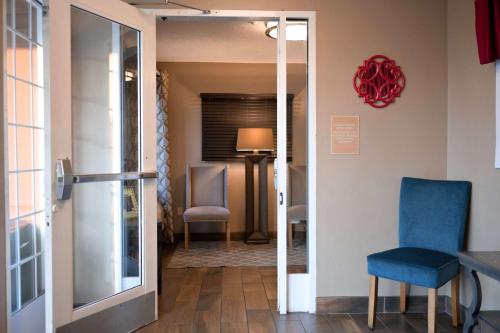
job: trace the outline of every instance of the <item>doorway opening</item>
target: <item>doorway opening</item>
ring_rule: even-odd
[[[157,66],[168,78],[167,108],[172,179],[171,227],[165,227],[177,242],[177,246],[164,258],[162,271],[164,275],[161,303],[165,304],[165,313],[175,313],[178,308],[184,306],[186,290],[197,290],[189,301],[198,304],[214,290],[220,290],[220,298],[214,302],[221,303],[224,312],[224,288],[233,288],[231,280],[241,285],[236,293],[242,297],[238,305],[239,311],[249,310],[244,297],[259,299],[260,305],[249,305],[269,309],[271,315],[278,307],[277,301],[279,292],[277,273],[278,242],[278,203],[282,198],[282,192],[275,192],[276,169],[268,163],[267,195],[268,213],[271,229],[270,245],[249,245],[246,230],[248,192],[254,201],[252,227],[259,230],[258,191],[246,191],[246,185],[250,180],[257,189],[258,171],[256,166],[251,167],[254,180],[245,176],[245,153],[239,152],[241,128],[258,129],[268,127],[278,134],[277,103],[267,107],[274,111],[275,126],[257,124],[260,111],[266,108],[258,99],[264,96],[276,98],[278,91],[278,43],[265,33],[276,22],[269,18],[232,17],[230,12],[225,19],[192,17],[186,19],[183,14],[168,16],[176,11],[151,11],[157,15]],[[309,283],[314,274],[309,268],[309,255],[315,255],[315,250],[309,250],[309,240],[316,237],[306,220],[316,212],[307,208],[311,196],[308,192],[314,182],[314,177],[310,178],[307,166],[309,161],[314,160],[314,127],[310,110],[314,107],[311,83],[313,68],[308,62],[310,52],[307,35],[309,21],[303,17],[287,20],[290,26],[305,24],[305,39],[287,40],[280,47],[288,49],[283,61],[287,71],[283,92],[288,95],[284,106],[286,123],[285,138],[282,142],[288,196],[285,206],[285,228],[281,228],[282,240],[291,240],[285,244],[284,279],[281,283],[282,292],[280,312],[293,311],[314,311],[315,287]],[[231,246],[227,249],[224,225],[201,223],[186,228],[185,215],[191,180],[187,177],[192,165],[205,167],[215,165],[229,170],[229,183],[231,219]],[[308,291],[297,297],[292,292],[291,303],[286,302],[286,282],[295,288]],[[269,246],[275,257],[267,265],[265,255],[256,254],[255,250]],[[245,256],[232,260],[231,250],[254,255],[246,262]],[[188,231],[191,237],[188,250],[183,244]],[[275,146],[269,156],[273,161],[278,150]],[[224,147],[224,134],[230,138]],[[275,136],[274,145],[280,139]],[[196,311],[203,311],[194,306]]]

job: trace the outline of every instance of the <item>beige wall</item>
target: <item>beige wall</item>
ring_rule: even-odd
[[[495,64],[479,65],[474,26],[474,0],[449,0],[448,23],[448,75],[449,81],[448,92],[448,178],[453,179],[467,179],[473,181],[470,225],[469,229],[468,250],[500,250],[499,236],[500,232],[500,170],[494,169],[495,146]],[[480,276],[483,287],[483,309],[498,309],[500,305],[500,292],[499,283]]]
[[[349,0],[275,0],[246,0],[237,2],[229,0],[202,0],[195,2],[198,7],[224,9],[317,10],[317,91],[318,113],[317,158],[317,265],[317,296],[367,295],[366,254],[398,245],[398,201],[399,183],[402,176],[411,176],[446,179],[447,109],[447,2],[443,0]],[[365,58],[380,53],[395,58],[407,76],[407,86],[401,98],[393,105],[383,110],[375,110],[363,104],[352,89],[352,75]],[[331,114],[359,114],[361,118],[361,156],[330,156],[330,118]],[[396,283],[381,281],[381,295],[397,294],[398,290]]]
[[[447,83],[446,16],[446,1],[325,1],[318,3],[318,168],[318,247],[318,296],[367,295],[366,255],[398,245],[398,208],[400,181],[402,176],[410,176],[441,179],[446,177],[446,87]],[[363,104],[353,91],[351,83],[353,73],[364,58],[380,53],[395,58],[407,77],[407,88],[393,106],[377,111]],[[329,154],[329,119],[332,114],[359,114],[361,118],[361,155],[353,157],[337,157]],[[399,292],[396,283],[381,280],[381,295],[395,295]]]
[[[179,233],[183,232],[182,217],[178,212],[182,212],[185,206],[185,164],[197,165],[204,164],[201,159],[201,106],[200,93],[276,93],[276,66],[272,64],[232,64],[210,63],[159,63],[158,67],[167,70],[169,77],[169,97],[168,101],[169,133],[171,148],[173,184],[173,199],[175,222],[175,231]],[[295,94],[294,105],[294,160],[303,164],[305,160],[305,127],[304,123],[306,108],[306,104],[304,92],[306,82],[305,78],[304,65],[295,64],[290,66],[290,77],[289,92]],[[230,162],[229,167],[229,187],[231,219],[231,232],[245,232],[245,203],[244,162]],[[272,164],[270,164],[268,170],[269,229],[274,232],[276,228],[276,195],[274,190]],[[224,232],[224,225],[200,224],[192,227],[192,232]],[[211,162],[207,164],[216,164]]]

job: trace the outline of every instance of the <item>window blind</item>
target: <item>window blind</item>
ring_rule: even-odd
[[[236,148],[238,128],[272,128],[273,132],[274,150],[271,155],[276,156],[277,140],[277,99],[276,94],[232,94],[210,93],[202,93],[200,95],[202,102],[202,161],[229,161],[242,159],[247,154],[244,152],[237,152]],[[293,94],[287,94],[287,159],[292,160],[292,140],[293,98]]]

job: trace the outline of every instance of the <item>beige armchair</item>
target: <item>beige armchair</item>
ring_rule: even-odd
[[[294,225],[307,222],[307,189],[306,166],[296,166],[288,165],[288,197],[289,199],[287,212],[288,228],[287,232],[288,246],[293,247],[293,232]]]
[[[225,223],[226,227],[226,240],[228,248],[230,244],[230,214],[228,200],[228,170],[227,166],[199,166],[195,167],[186,165],[186,209],[183,216],[185,231],[185,249],[189,250],[189,225],[192,223],[199,223],[203,222],[212,223]]]

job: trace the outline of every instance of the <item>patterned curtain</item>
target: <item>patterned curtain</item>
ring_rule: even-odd
[[[164,211],[164,217],[162,229],[167,242],[174,243],[174,226],[172,200],[172,188],[171,186],[172,180],[170,158],[170,150],[168,130],[168,116],[167,112],[168,90],[168,73],[165,71],[157,71],[156,82],[157,95],[156,99],[157,117],[157,160],[158,182],[157,192],[158,200],[158,204],[161,205]]]

